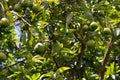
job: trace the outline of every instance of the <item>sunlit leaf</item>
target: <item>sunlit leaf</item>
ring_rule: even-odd
[[[52,72],[48,72],[48,73],[41,75],[40,79],[42,79],[46,77],[53,78],[54,77],[54,73]]]
[[[114,74],[114,67],[115,63],[114,62],[109,65],[111,66],[106,66],[107,70],[106,72],[106,76],[111,75],[109,74]]]
[[[58,73],[62,73],[67,70],[71,68],[68,67],[61,67],[55,72]]]
[[[37,55],[35,56],[31,59],[35,62],[41,62],[42,59],[45,59],[39,55]]]
[[[32,79],[37,80],[40,78],[40,73],[36,73],[32,75]]]
[[[26,74],[25,75],[25,76],[27,79],[32,80],[31,76]]]
[[[63,53],[68,53],[73,54],[77,51],[73,51],[67,48],[64,48],[60,51]]]
[[[22,72],[15,72],[9,76],[8,77],[8,78],[12,78],[17,76]]]

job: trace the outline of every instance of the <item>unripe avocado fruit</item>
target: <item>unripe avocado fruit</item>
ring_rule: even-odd
[[[90,27],[92,31],[93,29],[93,31],[97,29],[98,25],[97,23],[93,21],[92,23],[91,21]]]
[[[82,31],[88,31],[89,28],[88,25],[84,25],[82,29],[84,30]]]
[[[4,17],[4,18],[1,19],[0,24],[1,27],[5,27],[9,26],[9,20],[8,19]]]
[[[5,60],[6,59],[6,55],[2,52],[0,52],[0,62]]]
[[[110,28],[104,28],[103,32],[104,32],[105,35],[110,35],[111,33],[111,32]]]
[[[16,4],[14,7],[14,10],[17,12],[21,12],[22,10],[21,5],[20,4]]]
[[[99,10],[98,13],[99,16],[103,17],[105,13],[103,10]]]
[[[95,45],[95,41],[93,40],[89,40],[87,43],[87,47],[94,47]]]
[[[34,49],[37,54],[44,54],[46,50],[46,49],[45,45],[41,43],[37,43],[34,48]]]

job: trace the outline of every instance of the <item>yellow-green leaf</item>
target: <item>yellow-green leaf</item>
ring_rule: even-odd
[[[67,70],[71,68],[69,67],[61,67],[55,72],[58,73],[62,73]]]

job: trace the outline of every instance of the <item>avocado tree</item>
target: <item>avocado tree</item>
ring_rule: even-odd
[[[0,0],[0,80],[119,80],[120,78],[120,49],[119,51],[120,45],[120,0]]]

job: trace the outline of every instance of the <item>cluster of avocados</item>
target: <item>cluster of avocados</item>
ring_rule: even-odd
[[[94,31],[98,28],[98,26],[97,22],[93,21],[90,23],[90,26],[86,25],[85,24],[82,28],[83,32],[91,31],[89,32]],[[104,35],[106,36],[111,35],[111,33],[112,33],[110,28],[108,27],[104,27],[102,31],[103,35]],[[94,47],[95,43],[95,41],[94,40],[91,40],[87,41],[86,45],[89,47]]]
[[[90,23],[90,26],[86,25],[83,26],[82,29],[84,32],[89,31],[95,31],[98,27],[98,26],[97,22],[94,21]],[[103,30],[104,35],[110,35],[111,33],[111,29],[109,27],[105,27]]]
[[[89,31],[95,31],[98,27],[98,26],[97,22],[94,21],[90,23],[90,26],[87,25],[87,24],[82,27],[82,29],[84,32]]]
[[[31,0],[22,0],[22,1],[16,4],[15,3],[14,10],[14,11],[18,12],[22,12],[20,11],[24,10],[28,8],[34,12],[32,13],[36,13],[40,11],[39,8],[40,7],[34,4],[33,3]]]

